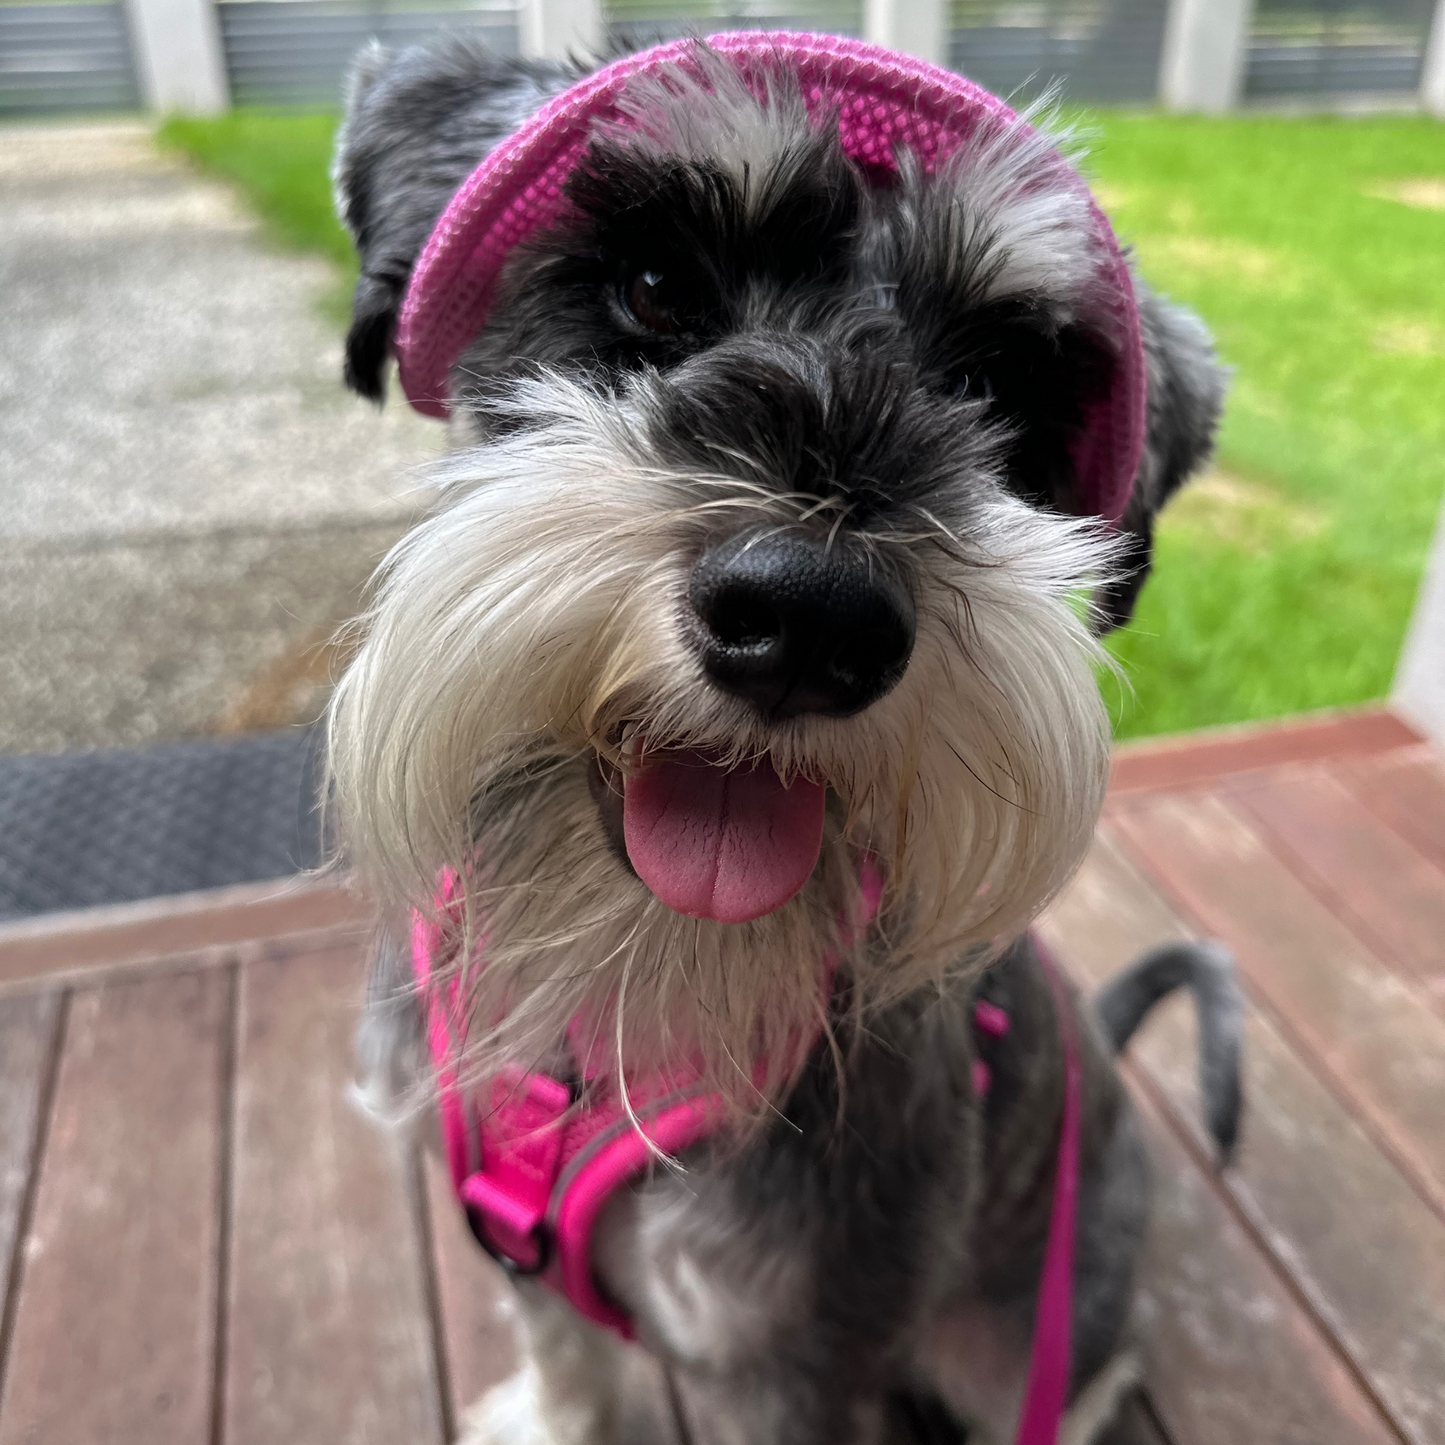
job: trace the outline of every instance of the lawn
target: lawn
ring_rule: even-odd
[[[1366,702],[1387,692],[1445,485],[1445,124],[1417,118],[1183,118],[1141,114],[1092,116],[1091,172],[1103,202],[1152,283],[1204,315],[1236,375],[1214,470],[1166,512],[1159,530],[1156,571],[1132,624],[1110,643],[1129,680],[1113,697],[1118,733],[1130,737]],[[238,113],[214,121],[168,121],[162,140],[245,187],[278,243],[322,251],[339,267],[338,289],[327,310],[338,314],[355,269],[348,242],[331,215],[327,171],[333,118]]]

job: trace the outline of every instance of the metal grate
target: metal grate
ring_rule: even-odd
[[[1244,87],[1247,98],[1264,98],[1351,93],[1408,94],[1419,88],[1424,49],[1436,0],[1314,0],[1256,0]]]
[[[811,30],[851,36],[862,34],[862,0],[783,0],[755,0],[751,3],[701,0],[616,0],[605,7],[609,36],[619,43],[639,46],[691,34],[704,34],[725,30]]]
[[[59,755],[0,758],[0,919],[63,909],[122,902],[289,875],[320,863],[324,849],[316,803],[320,770],[316,735],[298,730],[228,739],[175,743],[146,748]]]
[[[0,116],[88,110],[117,111],[137,108],[140,102],[124,13],[120,3],[0,5]]]
[[[414,44],[442,30],[464,30],[486,41],[498,54],[515,55],[518,50],[516,15],[512,3],[486,7],[441,9],[355,4],[345,0],[223,0],[217,7],[233,103],[288,106],[338,105],[345,75],[357,51],[373,37],[394,48]]]
[[[1099,102],[1150,103],[1156,96],[1168,0],[1006,0],[952,0],[949,60],[951,67],[999,95],[1024,100],[1055,84],[1069,98]]]

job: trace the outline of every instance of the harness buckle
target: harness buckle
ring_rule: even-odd
[[[545,1074],[506,1070],[495,1082],[492,1113],[480,1123],[481,1166],[463,1180],[458,1190],[474,1237],[508,1274],[518,1277],[538,1276],[548,1268],[554,1253],[554,1241],[545,1216],[560,1159],[562,1139],[559,1123],[571,1104],[570,1092],[563,1083]]]
[[[532,1250],[532,1261],[526,1262],[493,1241],[484,1222],[486,1211],[467,1203],[464,1212],[470,1231],[477,1242],[508,1276],[514,1278],[527,1278],[542,1275],[553,1261],[554,1245],[552,1233],[545,1220],[538,1220],[525,1237]]]
[[[521,1201],[485,1173],[478,1171],[467,1178],[459,1191],[471,1232],[486,1252],[512,1277],[529,1277],[542,1274],[550,1263],[554,1252],[552,1234],[542,1210]],[[502,1243],[496,1239],[498,1233],[508,1242]]]

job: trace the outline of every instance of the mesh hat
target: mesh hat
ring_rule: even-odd
[[[596,123],[629,124],[618,104],[632,79],[690,65],[698,42],[683,40],[657,46],[609,64],[555,97],[484,159],[457,191],[437,223],[413,269],[394,342],[402,388],[416,410],[435,417],[447,416],[449,369],[487,321],[499,274],[513,248],[566,212],[565,184],[584,154]],[[984,123],[1018,122],[1005,103],[964,78],[928,63],[860,41],[812,33],[732,32],[710,36],[705,44],[734,63],[746,79],[791,71],[811,116],[836,116],[842,148],[866,171],[896,169],[896,151],[906,147],[931,171]],[[1127,503],[1142,451],[1145,420],[1145,371],[1139,319],[1129,272],[1108,221],[1090,201],[1121,354],[1110,391],[1090,405],[1071,447],[1082,512],[1117,521]]]

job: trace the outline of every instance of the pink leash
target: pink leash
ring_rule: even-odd
[[[1064,1098],[1049,1227],[1036,1313],[1028,1376],[1016,1445],[1055,1445],[1066,1404],[1072,1364],[1072,1329],[1074,1266],[1078,1201],[1082,1070],[1073,1018],[1058,967],[1042,943],[1036,937],[1035,946],[1052,993],[1064,1060]]]
[[[716,1125],[720,1103],[684,1073],[628,1083],[630,1112],[618,1098],[606,1096],[578,1110],[568,1083],[541,1073],[516,1071],[495,1081],[486,1111],[464,1095],[455,1063],[465,1034],[458,979],[434,987],[431,963],[442,943],[442,926],[416,915],[412,929],[414,978],[426,996],[443,1138],[455,1189],[481,1245],[511,1274],[534,1275],[561,1294],[586,1318],[630,1340],[635,1335],[631,1318],[598,1290],[591,1265],[591,1229],[610,1194],[653,1166],[653,1147],[674,1156],[706,1138]],[[1054,999],[1064,1059],[1064,1099],[1051,1210],[1027,1380],[1016,1445],[1056,1445],[1070,1380],[1074,1258],[1078,1195],[1081,1068],[1073,1020],[1057,965],[1036,939],[1036,947]],[[1010,1019],[998,1006],[979,1000],[973,1012],[979,1034],[999,1039],[1009,1033]],[[869,863],[862,877],[864,927],[877,913],[882,881]],[[972,1069],[975,1094],[985,1097],[992,1082],[987,1064],[979,1058]],[[452,902],[456,880],[447,878],[438,901]]]

